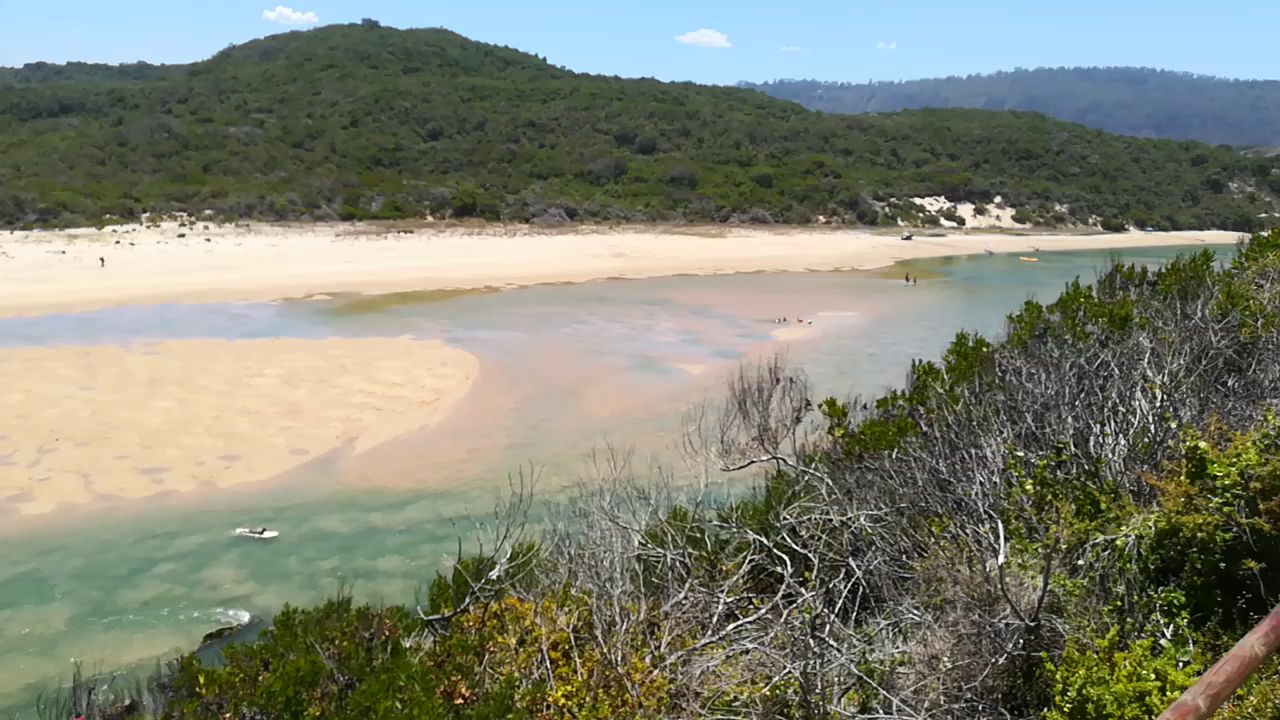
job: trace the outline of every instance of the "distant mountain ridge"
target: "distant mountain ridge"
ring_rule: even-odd
[[[1280,146],[1280,80],[1236,80],[1190,73],[1132,67],[1026,68],[984,75],[959,76],[898,82],[834,83],[805,80],[779,80],[762,83],[743,82],[738,84],[819,111],[852,114],[877,113],[926,108],[962,108],[1034,111],[1112,133],[1141,137],[1189,140],[1237,146]]]
[[[1247,232],[1269,224],[1280,207],[1280,161],[1201,144],[1120,137],[1033,113],[950,109],[857,116],[819,113],[750,90],[579,74],[514,49],[481,43],[443,29],[394,29],[371,22],[280,34],[229,47],[205,61],[174,66],[30,65],[6,73],[0,84],[0,226],[70,226],[139,218],[146,212],[183,212],[271,220],[391,219],[423,216],[548,223],[572,221],[839,222],[889,226],[964,222],[957,202],[983,216],[988,205],[1022,225],[1148,226],[1172,229],[1223,228]],[[909,199],[941,196],[951,203],[931,210]]]

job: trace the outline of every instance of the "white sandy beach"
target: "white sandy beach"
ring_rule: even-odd
[[[190,340],[146,344],[19,348],[0,351],[0,398],[7,420],[0,429],[0,509],[35,515],[104,497],[137,498],[162,492],[217,488],[265,480],[341,446],[356,453],[442,420],[470,388],[478,373],[479,361],[469,353],[431,341],[389,338],[312,340],[284,339],[234,341]]]
[[[670,227],[648,226],[541,231],[525,227],[464,228],[439,225],[263,224],[187,227],[168,222],[157,229],[138,225],[56,232],[37,231],[0,234],[0,315],[21,315],[159,302],[260,301],[330,292],[386,292],[456,288],[501,287],[615,277],[633,278],[685,274],[878,268],[905,259],[992,252],[1027,254],[1037,247],[1047,251],[1234,242],[1239,234],[1219,231],[1164,233],[1074,234],[1009,234],[947,230],[945,236],[933,237],[920,232],[914,241],[901,241],[896,233],[836,228]]]

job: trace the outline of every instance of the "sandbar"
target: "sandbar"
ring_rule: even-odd
[[[800,324],[786,325],[773,330],[770,334],[773,340],[779,342],[790,342],[808,339],[816,334],[815,328],[810,325]]]
[[[226,487],[265,480],[340,447],[356,453],[441,421],[468,391],[478,374],[479,362],[472,354],[437,342],[400,338],[366,339],[189,340],[116,345],[0,348],[0,402],[6,410],[0,431],[0,510],[35,515],[105,497],[137,498],[164,492]]]
[[[173,222],[58,231],[16,231],[0,234],[0,317],[162,302],[264,301],[337,292],[377,293],[518,286],[544,283],[693,274],[878,268],[906,259],[992,252],[1022,254],[1042,250],[1076,250],[1236,242],[1240,234],[1223,231],[1155,233],[1012,233],[996,231],[919,231],[914,241],[901,241],[898,230],[766,226],[590,226],[548,230],[525,226],[451,226],[443,223],[389,224],[298,223],[221,225],[201,222],[186,228]]]

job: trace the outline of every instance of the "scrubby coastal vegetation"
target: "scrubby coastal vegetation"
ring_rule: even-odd
[[[938,222],[909,199],[934,195],[983,207],[1001,198],[1024,224],[1256,231],[1269,225],[1279,184],[1276,157],[1246,157],[1225,147],[1115,136],[1034,113],[939,109],[860,117],[822,114],[748,90],[576,74],[519,51],[475,42],[444,30],[397,30],[369,22],[269,37],[226,49],[207,61],[181,66],[34,65],[0,72],[0,226],[74,226],[138,217],[145,211],[207,213],[225,218],[294,219],[357,219],[431,216],[533,222],[670,220],[810,223],[819,217],[864,225]]]
[[[1154,271],[1117,264],[1090,285],[1074,282],[1049,305],[1030,301],[1007,319],[1006,336],[998,342],[962,331],[939,360],[915,362],[903,387],[873,401],[811,398],[804,376],[778,359],[744,368],[731,379],[724,401],[689,414],[686,450],[727,472],[757,472],[758,486],[726,497],[674,474],[639,472],[619,454],[536,527],[526,521],[534,499],[521,487],[495,516],[484,545],[434,581],[417,607],[363,607],[342,596],[317,608],[286,608],[259,642],[230,648],[217,668],[187,656],[161,675],[133,708],[172,718],[436,718],[879,717],[1152,718],[1271,607],[1280,577],[1280,420],[1274,412],[1280,377],[1280,231],[1255,236],[1228,259],[1203,250]],[[1272,663],[1218,717],[1276,718],[1280,688]],[[102,693],[91,717],[106,717],[112,700]]]
[[[793,101],[815,110],[853,114],[925,108],[963,108],[1034,111],[1116,134],[1242,146],[1280,146],[1280,132],[1271,120],[1280,114],[1280,82],[1269,80],[1238,80],[1181,72],[1131,67],[1028,68],[989,74],[892,82],[840,83],[805,80],[780,80],[762,83],[739,83],[782,99]]]

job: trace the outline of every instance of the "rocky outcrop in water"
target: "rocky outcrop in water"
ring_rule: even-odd
[[[267,621],[255,615],[242,623],[233,623],[219,627],[205,634],[194,654],[204,663],[217,665],[221,664],[221,656],[223,648],[230,644],[237,643],[253,643],[259,634],[268,627]]]
[[[204,635],[201,640],[201,648],[214,641],[224,639],[233,635],[243,627],[243,624],[235,624],[218,628]]]

